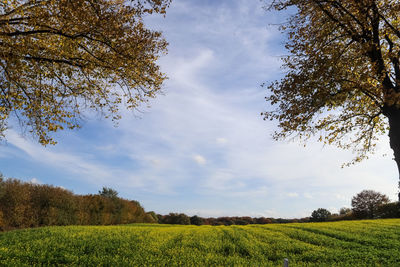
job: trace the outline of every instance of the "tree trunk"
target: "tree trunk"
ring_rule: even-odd
[[[390,130],[389,131],[390,147],[391,147],[394,153],[394,160],[396,161],[398,169],[399,175],[399,190],[400,188],[400,108],[393,106],[387,107],[389,106],[385,106],[383,109],[383,114],[388,118]],[[399,206],[400,204],[400,191],[398,194]]]

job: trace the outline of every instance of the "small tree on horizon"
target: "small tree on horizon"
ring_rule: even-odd
[[[351,202],[352,208],[353,211],[356,216],[362,218],[374,218],[374,217],[379,206],[383,204],[387,204],[389,202],[389,198],[385,195],[375,191],[371,190],[363,190],[355,196],[353,197]]]
[[[311,215],[311,220],[315,222],[321,222],[325,221],[331,216],[331,212],[326,209],[322,208],[320,208],[318,209],[313,211]]]

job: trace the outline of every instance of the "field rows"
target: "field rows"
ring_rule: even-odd
[[[291,266],[400,266],[400,219],[381,220],[323,223],[234,226],[200,226],[147,225],[103,226],[83,226],[49,227],[0,233],[0,265],[13,266],[51,265],[116,266],[282,266],[284,258],[288,258]]]

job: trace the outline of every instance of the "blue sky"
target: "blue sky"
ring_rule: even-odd
[[[123,118],[117,128],[109,121],[94,115],[88,115],[81,130],[60,132],[55,136],[59,144],[51,147],[41,147],[30,135],[20,136],[21,131],[16,125],[7,132],[7,142],[0,147],[0,171],[7,177],[14,177],[24,180],[61,186],[79,194],[94,194],[104,186],[115,188],[122,197],[137,200],[148,210],[163,214],[171,212],[183,212],[189,215],[211,216],[240,215],[290,218],[308,216],[317,208],[327,208],[334,212],[345,206],[350,207],[351,197],[364,189],[372,189],[387,194],[392,200],[396,199],[397,172],[386,137],[382,137],[376,154],[366,161],[352,167],[342,169],[341,164],[352,159],[351,151],[344,151],[310,140],[305,148],[299,141],[275,142],[270,136],[275,129],[275,122],[263,121],[260,113],[268,108],[264,98],[268,91],[260,86],[264,82],[272,81],[282,76],[279,57],[286,53],[283,47],[285,37],[272,25],[285,21],[285,14],[267,13],[259,0],[224,0],[220,1],[196,0],[174,0],[165,17],[146,17],[146,22],[151,28],[162,30],[169,43],[169,53],[158,62],[169,78],[165,84],[163,94],[150,102],[150,108],[143,106],[140,112],[122,111]]]

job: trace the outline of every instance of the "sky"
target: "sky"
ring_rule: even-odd
[[[161,30],[169,43],[168,54],[159,60],[162,71],[170,78],[164,84],[163,93],[149,103],[150,107],[142,106],[140,112],[122,111],[122,118],[116,128],[112,122],[97,115],[89,116],[78,130],[60,132],[55,135],[58,145],[43,147],[31,136],[21,134],[21,129],[14,125],[6,134],[6,141],[0,145],[0,171],[6,177],[13,177],[26,181],[64,187],[78,194],[96,194],[104,186],[114,188],[122,198],[138,200],[146,210],[163,214],[178,212],[206,217],[237,216],[297,218],[308,216],[317,208],[325,208],[335,213],[342,207],[350,207],[352,197],[364,189],[376,190],[396,200],[398,176],[387,137],[383,136],[379,142],[377,152],[368,160],[354,166],[341,168],[342,164],[350,161],[354,156],[351,151],[343,151],[311,140],[305,145],[297,140],[275,142],[270,135],[277,129],[275,122],[263,121],[260,113],[270,108],[264,99],[268,91],[260,85],[283,77],[280,58],[287,53],[284,49],[285,35],[279,32],[276,25],[285,21],[287,14],[265,11],[260,0],[173,0],[165,18],[161,16],[147,16],[144,21],[152,29]]]

